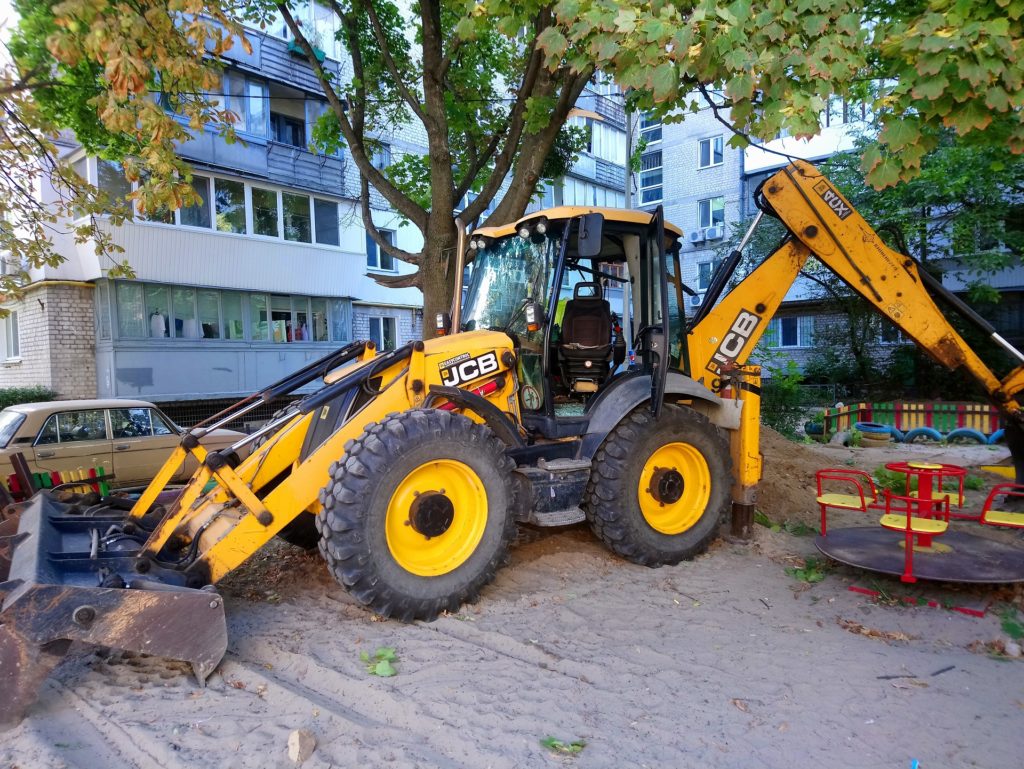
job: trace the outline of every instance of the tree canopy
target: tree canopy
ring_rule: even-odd
[[[869,184],[882,187],[922,174],[923,157],[941,144],[942,131],[954,131],[966,146],[998,146],[1023,152],[1021,30],[1024,0],[738,0],[726,4],[707,0],[423,0],[411,5],[390,0],[317,0],[316,7],[336,20],[331,32],[345,52],[340,77],[320,63],[317,27],[301,22],[309,3],[262,0],[43,0],[16,0],[23,21],[10,47],[17,67],[6,69],[0,93],[11,126],[0,152],[26,174],[55,174],[65,195],[64,209],[96,213],[111,205],[53,158],[56,133],[69,128],[92,154],[123,161],[128,176],[143,183],[133,197],[141,211],[191,202],[190,170],[173,150],[190,132],[211,126],[232,141],[234,116],[215,98],[221,55],[233,45],[247,46],[245,26],[282,22],[316,74],[330,108],[314,130],[313,142],[324,150],[345,146],[360,172],[363,223],[384,251],[419,268],[413,275],[380,276],[381,283],[422,287],[428,314],[448,306],[453,276],[447,264],[455,245],[457,220],[468,224],[496,203],[491,220],[510,221],[521,215],[543,177],[566,171],[580,140],[562,129],[578,95],[598,70],[614,78],[627,93],[631,106],[676,120],[703,98],[734,132],[734,147],[784,131],[798,136],[814,134],[829,95],[868,102],[882,125],[879,145],[867,149],[862,160]],[[34,260],[57,259],[45,235],[63,219],[43,211],[8,177],[0,176],[7,224],[0,232],[0,247]],[[423,235],[424,247],[414,254],[382,238],[370,212],[371,188]],[[383,169],[373,163],[374,151],[392,129],[411,126],[422,133],[427,154],[401,154]]]
[[[882,188],[919,175],[924,155],[937,147],[946,128],[974,146],[1005,146],[1015,153],[1024,152],[1024,62],[1022,51],[1024,0],[798,0],[670,1],[558,0],[553,10],[562,24],[546,38],[546,50],[555,57],[574,49],[573,61],[611,73],[622,87],[630,89],[636,106],[679,120],[678,108],[699,108],[693,94],[702,93],[734,131],[733,146],[742,147],[752,140],[771,140],[783,129],[798,137],[816,134],[829,96],[867,102],[881,124],[880,141],[863,155],[862,166],[871,185]]]

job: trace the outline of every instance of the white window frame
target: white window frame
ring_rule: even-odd
[[[814,316],[807,315],[776,317],[770,320],[765,337],[768,347],[775,349],[803,349],[813,346],[814,328]],[[783,345],[783,334],[782,323],[789,320],[796,321],[797,341],[795,345]]]
[[[647,113],[641,113],[638,123],[639,133],[639,137],[647,142],[646,146],[649,147],[662,141],[662,137],[663,123],[660,119],[645,126],[644,122],[647,118]],[[656,132],[658,138],[649,138]]]
[[[697,277],[698,291],[706,291],[709,287],[712,279],[718,267],[721,263],[723,259],[715,259],[704,261],[698,263],[698,273]],[[708,278],[706,286],[702,280],[701,269],[705,265],[709,265],[708,270]]]
[[[698,141],[698,161],[697,166],[699,170],[720,166],[724,164],[724,135],[705,138]],[[706,145],[708,149],[708,155],[709,163],[703,164],[703,150]],[[716,144],[722,160],[714,161]]]
[[[365,241],[367,247],[366,260],[367,269],[377,272],[392,273],[397,273],[397,261],[393,256],[385,255],[392,260],[392,267],[381,267],[382,248],[375,242],[367,231]],[[396,231],[378,227],[378,231],[383,235],[387,234],[391,245],[395,247],[397,235]],[[371,264],[370,259],[369,246],[373,242],[376,259],[376,264]]]
[[[641,170],[639,174],[640,196],[640,205],[645,206],[659,204],[664,198],[664,158],[660,149],[653,152],[645,152],[641,157]],[[658,184],[644,184],[644,174],[648,174],[654,171],[661,171],[661,179]],[[643,167],[643,159],[652,156],[656,153],[660,156],[661,164],[645,169]],[[645,199],[645,193],[652,190],[658,190],[657,198]]]
[[[376,328],[380,342],[378,348],[378,352],[384,351],[384,340],[386,339],[385,326],[389,324],[392,326],[392,337],[394,340],[394,348],[387,349],[396,349],[398,346],[397,323],[397,319],[391,316],[369,316],[368,319],[370,339],[374,339],[374,328]]]
[[[706,229],[715,226],[725,225],[725,200],[724,196],[715,196],[715,197],[704,199],[698,201],[698,229]],[[722,220],[715,223],[714,216],[715,207],[714,202],[720,200],[721,202]],[[705,207],[707,215],[705,217]]]
[[[15,310],[11,310],[8,315],[0,320],[3,326],[3,334],[2,338],[3,348],[3,357],[6,362],[17,362],[22,359],[20,345],[19,311]]]

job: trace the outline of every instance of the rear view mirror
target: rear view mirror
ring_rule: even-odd
[[[524,313],[528,332],[535,332],[540,329],[542,321],[543,313],[539,305],[533,299],[527,299],[524,305]]]
[[[599,213],[590,213],[582,216],[579,221],[577,245],[577,253],[580,258],[593,258],[600,255],[602,246],[603,215]]]

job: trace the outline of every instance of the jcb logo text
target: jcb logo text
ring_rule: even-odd
[[[448,367],[443,366],[439,369],[444,386],[457,386],[494,372],[500,368],[495,352],[488,352],[474,358],[469,358],[467,353],[466,359],[457,362],[453,361],[445,361]]]
[[[707,368],[710,372],[717,374],[735,362],[742,352],[750,337],[758,326],[761,319],[758,315],[745,310],[740,312],[709,362]]]

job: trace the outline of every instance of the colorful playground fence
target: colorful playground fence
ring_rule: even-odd
[[[1001,428],[1001,418],[996,409],[989,404],[968,402],[920,402],[895,401],[878,403],[858,403],[824,409],[824,423],[826,432],[833,433],[843,430],[850,430],[858,422],[870,422],[891,426],[904,433],[917,428],[927,427],[944,434],[963,428],[975,430],[989,437]]]
[[[64,484],[79,482],[85,482],[95,491],[105,496],[110,493],[109,484],[102,480],[106,475],[104,468],[102,467],[60,472],[55,471],[49,472],[32,473],[32,480],[34,489],[24,490],[16,474],[9,475],[6,486],[17,501],[31,497],[35,490],[50,488]]]

